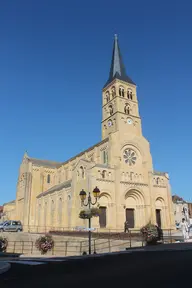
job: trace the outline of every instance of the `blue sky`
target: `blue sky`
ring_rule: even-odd
[[[141,0],[129,1],[100,1],[27,0],[10,1],[0,1],[0,97],[1,101],[0,126],[1,135],[0,148],[1,170],[0,195],[0,204],[15,198],[18,170],[25,150],[33,157],[52,160],[63,161],[101,140],[101,90],[108,77],[112,51],[113,34],[118,33],[121,50],[128,74],[137,84],[137,89],[144,134],[150,142],[154,166],[156,170],[169,172],[171,178],[172,192],[192,201],[191,167],[192,157],[191,149],[192,145],[191,113],[192,99],[192,88],[191,84],[192,74],[192,19],[191,15],[192,5],[191,1],[165,1],[145,1]]]

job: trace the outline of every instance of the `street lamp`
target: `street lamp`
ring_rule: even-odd
[[[95,201],[93,202],[92,203],[91,193],[89,192],[88,194],[87,203],[85,203],[86,198],[87,194],[83,189],[81,190],[79,194],[81,201],[82,205],[87,206],[88,206],[90,210],[92,204],[92,206],[95,205],[97,203],[100,193],[100,191],[98,187],[96,186],[93,191],[93,196],[95,197]],[[88,233],[89,237],[89,254],[91,254],[91,217],[89,217],[89,229]]]

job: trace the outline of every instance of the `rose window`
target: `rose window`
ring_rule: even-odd
[[[124,160],[125,158],[125,163],[129,164],[129,166],[134,165],[136,161],[137,157],[136,158],[136,153],[131,149],[126,149],[123,154]]]

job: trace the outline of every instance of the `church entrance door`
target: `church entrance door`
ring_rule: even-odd
[[[156,220],[158,227],[162,228],[161,227],[161,210],[160,209],[156,209]]]
[[[101,228],[105,228],[106,226],[106,207],[99,207],[100,212],[99,219],[99,223]]]
[[[128,225],[130,225],[127,227],[131,228],[134,228],[135,224],[134,215],[134,209],[127,208],[126,211],[126,221],[128,221]]]

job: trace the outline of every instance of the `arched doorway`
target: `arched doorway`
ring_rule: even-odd
[[[106,228],[110,222],[110,210],[109,203],[111,202],[111,198],[109,194],[107,193],[101,193],[99,200],[99,211],[100,209],[99,218],[99,224],[100,228]]]
[[[140,229],[145,223],[145,203],[144,198],[142,192],[139,191],[134,189],[130,189],[125,195],[125,219],[127,222],[128,220],[129,228],[136,228]]]
[[[155,214],[156,224],[160,227],[164,227],[166,226],[166,222],[165,207],[165,202],[163,198],[162,197],[158,197],[155,202]]]

